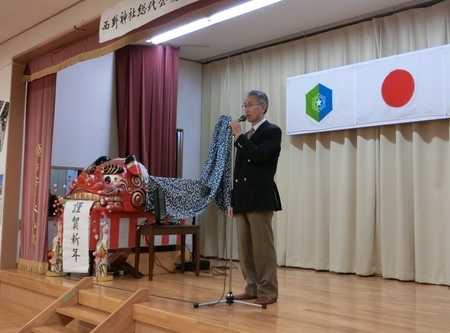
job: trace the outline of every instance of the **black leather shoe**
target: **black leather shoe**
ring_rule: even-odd
[[[271,298],[268,296],[264,295],[259,297],[258,297],[255,302],[255,304],[262,305],[266,305],[274,303],[278,300],[276,299]]]
[[[244,292],[240,294],[235,296],[234,297],[235,300],[244,300],[257,299],[257,296],[255,296],[251,295],[246,292]]]

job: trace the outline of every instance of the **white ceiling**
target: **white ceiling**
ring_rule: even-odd
[[[185,59],[204,62],[268,45],[289,39],[296,38],[320,31],[362,20],[366,18],[400,11],[404,9],[441,1],[443,0],[284,0],[262,9],[178,38],[169,42],[172,46],[180,46],[180,56]],[[38,24],[73,6],[83,6],[84,0],[0,0],[0,44],[16,36]]]
[[[83,3],[79,0],[0,0],[0,44],[18,35],[23,32],[28,30],[42,22],[78,3]]]

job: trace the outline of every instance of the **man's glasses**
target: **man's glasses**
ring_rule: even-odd
[[[242,108],[252,108],[250,107],[263,104],[265,103],[259,103],[255,104],[251,103],[245,104],[245,102],[242,106]]]

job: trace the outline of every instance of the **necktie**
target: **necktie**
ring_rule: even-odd
[[[247,137],[249,139],[250,139],[254,132],[255,131],[253,127],[252,127],[250,131],[248,132]]]

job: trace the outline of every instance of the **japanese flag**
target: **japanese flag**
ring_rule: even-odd
[[[378,125],[434,119],[444,116],[445,112],[443,53],[441,48],[435,48],[377,60],[364,63],[355,67],[356,93],[356,126]]]

